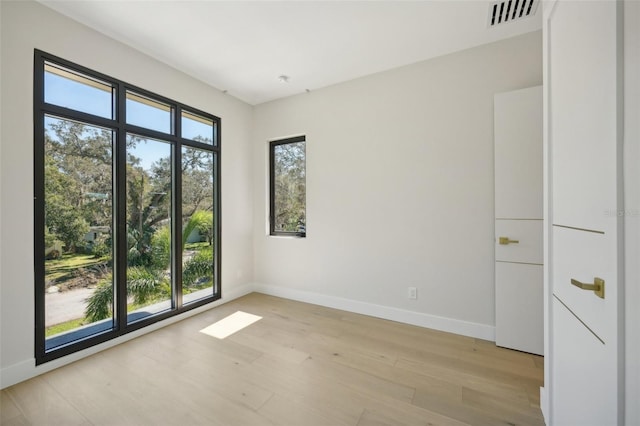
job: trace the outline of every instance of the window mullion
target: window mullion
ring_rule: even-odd
[[[221,124],[218,120],[218,130],[216,144],[218,150],[214,152],[214,160],[213,164],[215,168],[214,201],[214,224],[215,228],[214,263],[214,294],[221,295],[221,274],[220,274],[222,262],[221,257],[221,235],[222,231],[221,224],[221,175],[221,153],[220,149],[221,139]]]
[[[173,198],[173,212],[174,222],[172,227],[172,231],[174,236],[172,239],[173,243],[172,251],[173,273],[172,280],[174,300],[173,305],[177,310],[181,309],[183,305],[182,276],[183,265],[182,258],[183,255],[182,250],[183,243],[182,230],[182,166],[182,148],[180,140],[181,132],[181,107],[177,106],[175,110],[174,123],[175,134],[178,138],[173,147],[174,151],[173,160]]]
[[[115,182],[116,204],[116,226],[117,232],[114,233],[115,245],[114,261],[115,283],[113,306],[117,333],[123,332],[127,324],[127,226],[127,204],[126,183],[127,179],[126,172],[127,168],[126,147],[126,130],[125,126],[126,110],[126,91],[124,85],[119,84],[116,94],[116,118],[118,125],[116,140]]]
[[[36,354],[45,354],[45,330],[46,326],[45,313],[45,259],[44,248],[45,212],[45,181],[44,112],[42,108],[44,101],[44,58],[36,54],[34,78],[34,175],[35,184],[34,189],[34,243],[36,248],[34,253],[36,285],[35,304],[36,308],[35,317],[35,342]]]
[[[118,124],[114,120],[93,115],[63,107],[49,104],[43,104],[47,114],[73,121],[82,122],[82,123],[112,129]]]
[[[275,145],[273,142],[269,144],[269,231],[272,236],[275,232],[275,154],[274,149]]]

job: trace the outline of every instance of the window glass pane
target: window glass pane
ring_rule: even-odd
[[[113,131],[51,116],[45,116],[44,158],[45,192],[45,322],[46,350],[105,331],[113,329],[113,195]]]
[[[289,232],[304,235],[306,231],[306,188],[305,141],[273,145],[273,167],[274,191],[272,195],[274,208],[273,217],[273,231],[278,232]]]
[[[214,270],[215,220],[213,212],[214,206],[214,153],[200,149],[183,147],[182,152],[182,185],[183,249],[182,253],[183,271],[182,281],[183,303],[189,302],[213,295]]]
[[[171,263],[171,241],[172,169],[171,165],[172,147],[168,142],[127,134],[127,168],[126,173],[127,193],[127,302],[128,322],[132,322],[172,308]]]
[[[44,84],[44,90],[45,102],[110,119],[114,116],[113,112],[114,108],[113,96],[114,91],[112,85],[50,63],[45,63]]]
[[[216,124],[212,120],[189,112],[183,111],[181,124],[182,130],[182,137],[188,139],[209,144],[214,144],[217,128]]]
[[[172,133],[172,109],[169,105],[156,101],[144,96],[131,92],[127,91],[126,100],[126,123],[166,133]]]

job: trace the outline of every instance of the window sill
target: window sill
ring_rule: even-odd
[[[302,236],[303,235],[297,235],[293,234],[289,235],[277,234],[268,234],[267,236],[268,238],[281,239],[288,239],[303,240],[307,238],[306,235]]]

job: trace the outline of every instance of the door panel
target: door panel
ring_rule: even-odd
[[[500,219],[542,219],[542,185],[543,181],[542,154],[542,86],[538,86],[520,90],[497,94],[494,99],[495,189],[496,196],[495,205],[495,218]]]
[[[615,301],[617,297],[616,268],[615,257],[610,254],[616,252],[616,247],[610,245],[616,240],[606,235],[558,227],[553,228],[554,250],[557,254],[553,267],[553,293],[557,297],[574,312],[579,319],[606,343],[615,336],[616,319],[614,313],[615,303],[608,303],[609,300]],[[584,283],[593,283],[594,276],[605,280],[605,299],[600,298],[592,291],[581,289],[571,284],[572,278]]]
[[[542,264],[543,262],[542,228],[543,224],[542,220],[496,220],[495,224],[496,232],[496,246],[495,251],[496,261],[519,262],[523,263]],[[499,244],[499,237],[508,237],[509,239],[518,241],[518,243],[511,243],[507,245]]]
[[[615,221],[607,213],[616,209],[616,160],[617,152],[615,148],[617,122],[616,1],[598,1],[584,2],[562,1],[557,3],[549,29],[550,35],[550,75],[552,94],[549,107],[553,116],[549,123],[551,130],[551,145],[554,171],[553,186],[553,221],[557,224],[598,231],[615,231]]]
[[[607,391],[616,387],[616,374],[615,363],[611,362],[609,348],[599,340],[571,314],[571,312],[554,297],[553,302],[554,331],[552,344],[554,348],[553,373],[553,386],[554,412],[552,425],[565,426],[612,426],[616,424],[616,393]]]
[[[496,344],[503,347],[516,348],[523,351],[543,355],[543,265],[528,265],[504,262],[496,262]]]

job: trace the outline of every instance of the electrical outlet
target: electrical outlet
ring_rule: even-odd
[[[408,298],[413,300],[417,299],[417,288],[415,287],[408,287]]]

